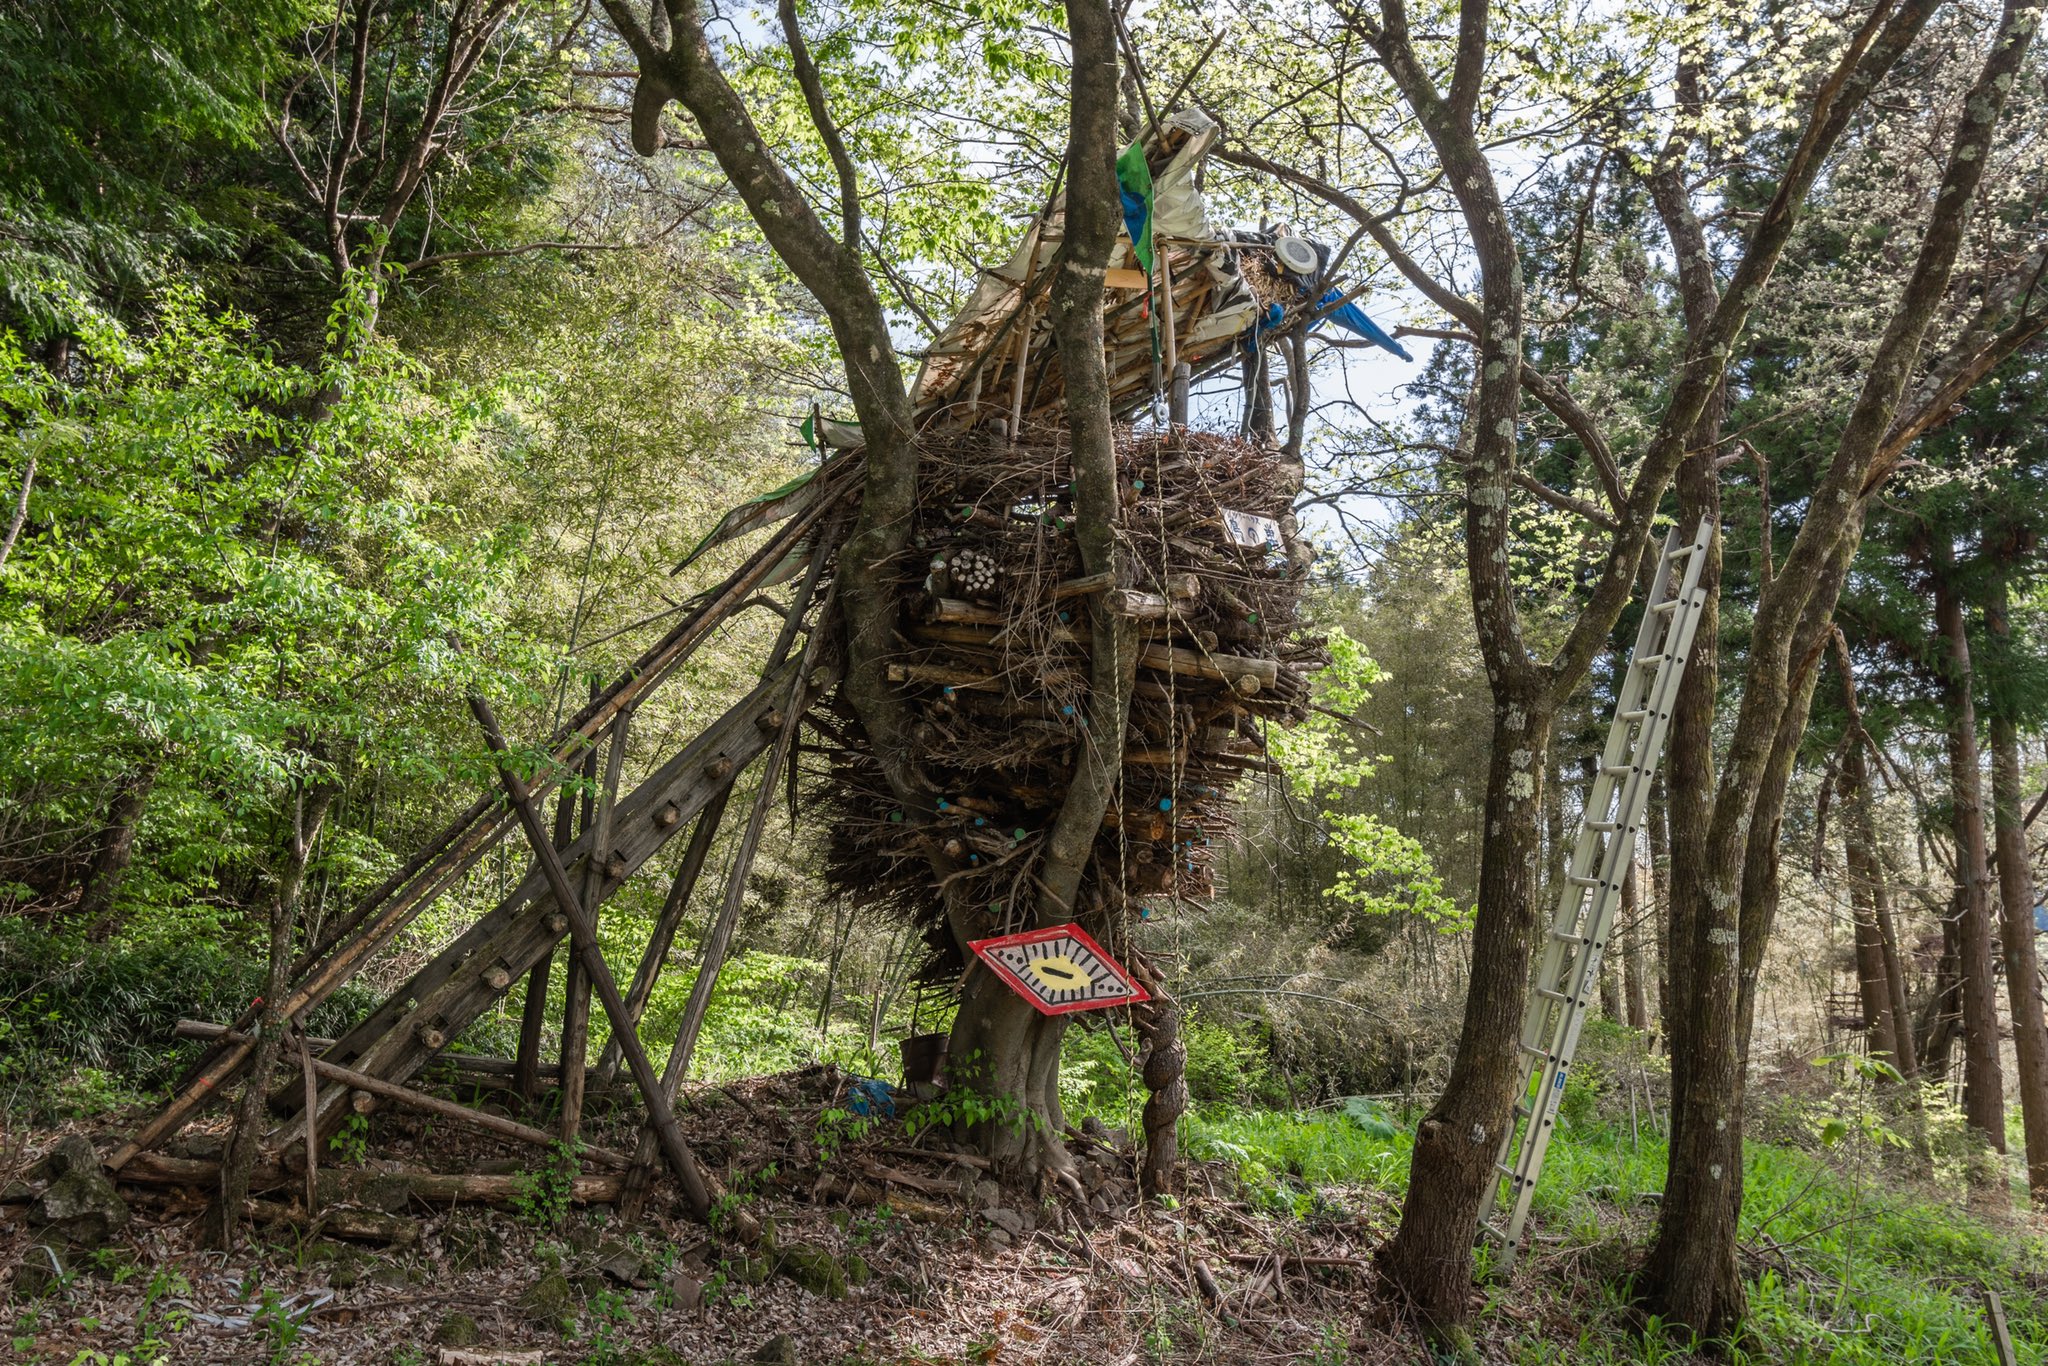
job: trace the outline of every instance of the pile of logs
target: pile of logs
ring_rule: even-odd
[[[1027,928],[1035,896],[1033,873],[1085,740],[1093,599],[1136,624],[1137,668],[1119,791],[1105,816],[1089,883],[1117,889],[1147,917],[1156,904],[1215,893],[1219,847],[1233,829],[1231,792],[1244,774],[1274,770],[1265,747],[1267,727],[1297,721],[1308,708],[1307,674],[1326,661],[1319,639],[1298,629],[1301,576],[1283,532],[1290,493],[1271,449],[1209,433],[1119,432],[1120,541],[1126,581],[1084,575],[1071,528],[1070,470],[1063,434],[1047,432],[1017,446],[985,433],[926,444],[913,565],[906,566],[902,651],[888,671],[913,706],[912,761],[939,795],[932,820],[910,821],[892,797],[848,712],[833,729],[829,884],[854,903],[909,915],[937,954],[927,973],[935,979],[960,970],[949,908],[979,937]],[[955,872],[935,879],[933,851]]]

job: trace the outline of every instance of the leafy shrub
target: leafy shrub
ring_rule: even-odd
[[[260,990],[261,970],[253,959],[216,940],[192,936],[147,936],[119,942],[92,943],[79,936],[55,934],[19,921],[0,924],[0,1083],[10,1104],[37,1114],[91,1114],[165,1085],[200,1052],[201,1044],[173,1042],[173,1030],[180,1017],[224,1021],[237,1017]],[[312,1014],[311,1029],[320,1034],[344,1025],[369,1003],[365,988],[346,988]]]

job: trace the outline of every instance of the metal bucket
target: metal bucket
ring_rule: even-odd
[[[921,1088],[938,1088],[943,1086],[949,1035],[936,1033],[912,1035],[900,1041],[899,1048],[902,1059],[905,1088],[915,1091]]]

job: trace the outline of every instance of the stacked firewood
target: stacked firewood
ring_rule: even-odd
[[[1319,639],[1298,629],[1301,574],[1282,529],[1291,493],[1270,449],[1213,434],[1120,431],[1118,445],[1122,579],[1085,574],[1073,533],[1071,467],[1063,433],[1045,432],[1017,445],[983,433],[930,443],[924,452],[914,562],[905,566],[901,651],[888,673],[912,711],[910,759],[936,796],[931,813],[908,812],[896,801],[844,703],[826,744],[833,768],[829,882],[853,902],[910,916],[934,950],[933,977],[959,970],[954,928],[980,938],[1028,927],[1038,895],[1035,873],[1087,737],[1094,610],[1105,609],[1131,621],[1136,674],[1118,791],[1105,815],[1077,912],[1150,913],[1175,899],[1215,893],[1219,848],[1233,830],[1231,792],[1246,774],[1275,771],[1266,747],[1269,729],[1297,721],[1308,708],[1308,673],[1326,661]]]

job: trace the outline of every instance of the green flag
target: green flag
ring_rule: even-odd
[[[1138,261],[1149,277],[1154,264],[1153,233],[1154,186],[1142,144],[1134,143],[1123,152],[1116,163],[1123,217]]]

